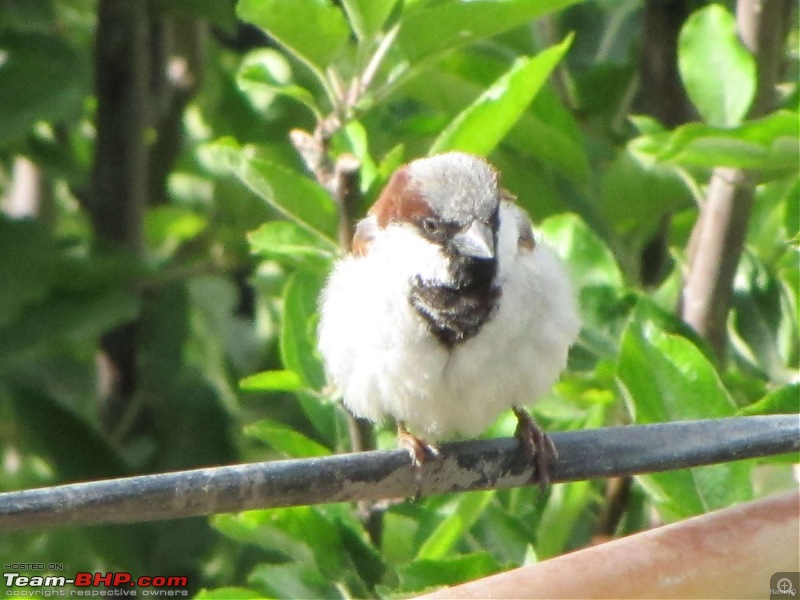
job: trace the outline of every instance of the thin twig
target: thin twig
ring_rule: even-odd
[[[358,84],[355,95],[350,100],[351,106],[355,106],[359,102],[360,98],[370,86],[376,75],[380,66],[388,53],[399,31],[400,27],[399,24],[394,27],[384,36],[363,72],[360,78],[358,78]]]
[[[113,523],[129,523],[259,509],[360,500],[406,497],[416,492],[415,471],[407,451],[401,449],[329,456],[325,457],[229,466],[66,485],[0,494],[0,530]],[[664,471],[800,451],[800,418],[794,414],[691,421],[555,433],[551,435],[559,453],[549,472],[552,483]],[[531,463],[523,455],[515,438],[449,443],[441,447],[442,458],[424,463],[420,494],[424,495],[526,486],[537,482]]]

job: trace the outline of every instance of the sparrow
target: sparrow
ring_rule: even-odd
[[[481,433],[504,411],[512,409],[519,420],[516,432],[524,451],[535,463],[539,483],[547,485],[549,464],[556,456],[554,445],[523,408],[550,390],[566,365],[568,352],[581,329],[575,293],[565,267],[550,247],[535,238],[530,219],[501,186],[498,171],[482,158],[459,151],[414,160],[396,171],[364,219],[357,223],[350,253],[336,262],[320,295],[318,345],[329,381],[341,391],[343,402],[353,415],[378,423],[391,416],[397,424],[400,443],[409,449],[415,467],[440,452],[435,443],[454,435],[473,436]]]

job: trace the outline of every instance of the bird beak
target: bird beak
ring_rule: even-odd
[[[454,236],[452,241],[456,250],[463,256],[485,259],[489,259],[494,258],[495,254],[494,247],[494,237],[491,228],[487,225],[475,219],[466,230],[460,232]]]

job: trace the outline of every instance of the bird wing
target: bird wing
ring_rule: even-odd
[[[531,221],[527,213],[517,205],[505,198],[504,203],[513,215],[516,223],[518,235],[518,249],[525,251],[531,251],[535,248],[536,244]]]
[[[368,215],[367,217],[358,222],[355,228],[355,232],[351,246],[351,251],[354,256],[365,256],[369,251],[369,249],[378,229],[378,225],[377,218],[373,215]]]

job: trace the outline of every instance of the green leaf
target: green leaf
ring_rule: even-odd
[[[325,383],[324,369],[316,351],[316,307],[323,280],[319,274],[303,271],[297,271],[292,274],[287,282],[283,297],[284,309],[280,340],[281,357],[285,367],[299,374],[306,386],[315,389],[321,389]]]
[[[384,23],[397,3],[397,0],[343,0],[342,3],[349,18],[351,24],[359,39],[368,39],[373,37],[380,32]]]
[[[258,600],[263,598],[262,594],[247,588],[239,587],[225,587],[211,590],[203,589],[199,591],[195,597],[199,600]]]
[[[330,580],[335,580],[341,576],[345,570],[350,568],[349,559],[343,547],[339,529],[329,512],[336,512],[334,507],[305,506],[279,509],[249,511],[233,515],[218,515],[213,518],[213,525],[227,536],[247,543],[254,544],[270,553],[274,557],[276,553],[282,553],[282,560],[291,559],[296,563],[312,568],[315,573]],[[320,597],[301,595],[296,597]]]
[[[466,493],[460,497],[455,510],[440,523],[420,548],[417,554],[417,560],[430,559],[439,559],[445,556],[472,526],[492,500],[495,493],[492,489],[488,491]]]
[[[729,127],[739,125],[746,115],[756,92],[756,67],[755,60],[738,38],[735,18],[721,5],[714,4],[692,13],[680,33],[678,47],[678,64],[681,77],[690,98],[706,122],[717,127]]]
[[[361,206],[358,207],[358,214],[365,214],[380,193],[394,171],[401,166],[404,157],[405,149],[404,144],[398,144],[388,151],[377,166],[375,176],[372,181],[368,190],[362,196]]]
[[[184,242],[194,238],[202,232],[208,225],[207,219],[186,207],[171,204],[156,207],[148,210],[145,216],[145,235],[148,247],[162,256],[167,256],[171,254]]]
[[[484,156],[490,153],[504,137],[526,109],[570,46],[572,39],[571,34],[563,42],[544,51],[532,58],[518,58],[507,72],[482,94],[477,100],[458,115],[435,140],[429,152],[433,154],[453,150],[458,150]]]
[[[452,585],[485,577],[501,570],[501,566],[488,552],[477,552],[466,555],[443,559],[427,559],[417,560],[410,564],[399,569],[398,574],[401,584],[399,590],[391,590],[395,594],[421,591],[433,587]]]
[[[524,561],[526,553],[534,536],[532,530],[526,525],[530,522],[511,513],[515,512],[498,502],[490,504],[469,532],[470,538],[476,540],[477,546],[490,553],[498,560],[504,563],[512,563],[518,565]],[[513,424],[509,430],[513,431]]]
[[[377,167],[369,152],[369,135],[362,122],[352,119],[342,129],[340,135],[334,138],[335,145],[334,154],[348,153],[354,155],[360,163],[359,178],[359,188],[362,193],[366,192],[374,180],[377,174]]]
[[[44,299],[53,284],[60,256],[54,240],[40,222],[29,220],[12,220],[0,215],[0,291],[0,326],[13,321],[26,305]]]
[[[60,399],[40,390],[22,386],[10,389],[10,397],[14,416],[15,434],[26,448],[40,455],[57,474],[58,479],[65,481],[80,481],[92,478],[122,476],[128,473],[125,463],[116,450],[102,435],[62,403]]]
[[[363,523],[347,505],[340,505],[344,514],[336,520],[344,547],[348,554],[353,567],[352,577],[357,576],[370,589],[380,582],[387,571],[387,566],[382,555],[371,543]],[[366,593],[358,597],[367,597]]]
[[[629,395],[627,399],[630,412],[636,424],[654,423],[678,420],[728,417],[735,415],[735,407],[713,366],[700,349],[687,339],[678,335],[666,333],[652,321],[644,317],[642,309],[637,307],[631,321],[623,334],[617,372]]]
[[[445,0],[440,2],[418,2],[406,8],[402,20],[402,26],[397,39],[397,44],[412,64],[445,51],[490,37],[549,13],[560,10],[577,2],[572,0]]]
[[[655,228],[661,224],[665,215],[692,206],[692,196],[685,182],[671,165],[657,162],[651,157],[627,149],[623,152],[619,153],[602,177],[600,208],[607,220],[619,231],[639,234],[641,238],[649,238]],[[642,190],[647,190],[647,194],[642,194]]]
[[[676,420],[729,417],[735,415],[736,408],[713,367],[702,351],[686,338],[662,331],[638,306],[631,321],[623,334],[617,368],[617,375],[624,389],[626,402],[634,423],[641,424]],[[670,520],[690,516],[750,499],[752,495],[748,465],[743,463],[728,463],[706,467],[642,476],[639,480],[657,505],[663,516]]]
[[[315,428],[321,438],[331,447],[341,447],[339,436],[346,430],[345,416],[339,405],[333,402],[322,399],[318,394],[302,391],[297,391],[296,396],[306,416]]]
[[[739,414],[744,416],[778,414],[794,414],[800,412],[800,383],[793,383],[771,392],[756,402],[740,409]]]
[[[528,109],[523,112],[504,140],[504,145],[512,146],[525,155],[519,159],[534,157],[570,179],[586,181],[590,170],[584,147],[583,137],[571,113],[563,106],[559,97],[549,86],[543,86],[539,91]],[[412,98],[443,114],[441,118],[426,117],[430,123],[425,129],[439,132],[446,127],[448,122],[443,115],[458,112],[473,102],[508,68],[508,60],[505,56],[488,59],[482,51],[460,53],[440,63],[434,68],[426,70],[426,77],[413,79],[403,87]],[[530,161],[526,159],[524,170],[530,180]],[[503,168],[504,182],[508,173]],[[407,123],[403,131],[409,131]],[[538,176],[534,181],[540,184]],[[559,205],[563,205],[563,200],[559,200]]]
[[[590,481],[577,481],[554,487],[541,518],[537,534],[536,552],[539,559],[544,559],[556,556],[564,552],[575,528],[586,511],[594,495]]]
[[[297,563],[275,565],[271,564],[262,564],[253,569],[248,578],[248,583],[266,591],[269,598],[290,600],[300,598],[336,598],[340,597],[332,582],[327,579],[312,567],[308,565]]]
[[[786,234],[789,239],[794,239],[796,243],[800,234],[800,176],[795,178],[793,183],[786,195],[786,201],[784,204],[784,213],[783,218],[784,226],[786,230]]]
[[[258,110],[265,111],[269,108],[276,94],[287,96],[305,105],[314,115],[318,119],[322,119],[322,113],[311,92],[305,88],[298,85],[292,81],[293,77],[291,67],[285,57],[275,50],[262,48],[250,52],[245,57],[236,75],[237,86],[247,97],[252,105]]]
[[[290,458],[301,458],[331,455],[330,449],[296,431],[284,424],[267,419],[262,419],[245,427],[244,432],[250,437],[263,441]]]
[[[420,521],[412,517],[389,509],[384,515],[382,531],[381,549],[382,555],[388,563],[396,565],[408,563],[415,558],[417,544],[415,539]]]
[[[247,234],[247,238],[252,252],[264,257],[293,262],[311,260],[318,264],[331,262],[335,254],[336,247],[325,238],[313,235],[294,223],[282,221],[271,221],[261,225],[258,229]]]
[[[274,370],[272,371],[266,371],[244,378],[240,383],[240,389],[244,391],[253,392],[282,391],[292,392],[304,389],[302,380],[296,372],[289,370]]]
[[[200,158],[212,168],[223,168],[233,174],[250,189],[282,214],[319,238],[321,243],[336,247],[337,213],[334,203],[326,191],[314,182],[290,170],[257,156],[256,148],[250,147],[241,148],[233,139],[226,138],[202,147],[200,151]]]
[[[120,290],[110,290],[106,292],[86,293],[64,293],[28,308],[15,321],[0,329],[0,361],[14,361],[28,358],[27,353],[42,349],[56,340],[63,342],[97,338],[114,326],[132,319],[137,315],[140,303],[137,297],[131,292]]]
[[[656,119],[647,115],[630,115],[629,119],[640,135],[646,135],[662,133],[667,129]]]
[[[538,228],[542,233],[545,241],[556,248],[569,267],[574,282],[578,288],[600,285],[620,289],[623,284],[623,278],[613,255],[603,242],[580,218],[573,214],[563,214],[551,217],[543,221]]]
[[[237,15],[243,20],[254,24],[260,27],[314,70],[320,77],[339,55],[347,42],[350,32],[347,22],[341,10],[328,0],[240,0],[237,7]]]
[[[26,33],[4,29],[0,43],[0,144],[23,135],[38,121],[47,121],[79,116],[84,98],[90,91],[90,77],[86,57],[54,32],[48,35],[37,33]]]
[[[737,271],[732,302],[732,341],[735,349],[739,354],[765,373],[775,382],[789,381],[796,377],[796,371],[790,368],[791,357],[797,349],[797,324],[791,300],[787,299],[787,291],[773,270],[759,260],[757,256],[748,252],[743,256]]]
[[[632,141],[629,147],[634,151],[653,156],[657,160],[680,165],[712,168],[718,166],[763,170],[776,176],[782,176],[785,172],[797,173],[800,153],[800,118],[799,113],[781,110],[757,120],[749,121],[739,127],[722,128],[696,123],[681,126],[672,131],[643,136]]]
[[[590,173],[590,168],[581,134],[571,115],[562,105],[556,94],[549,87],[543,87],[539,92],[529,109],[523,113],[506,138],[507,143],[542,162],[570,179],[580,182],[586,181]]]

